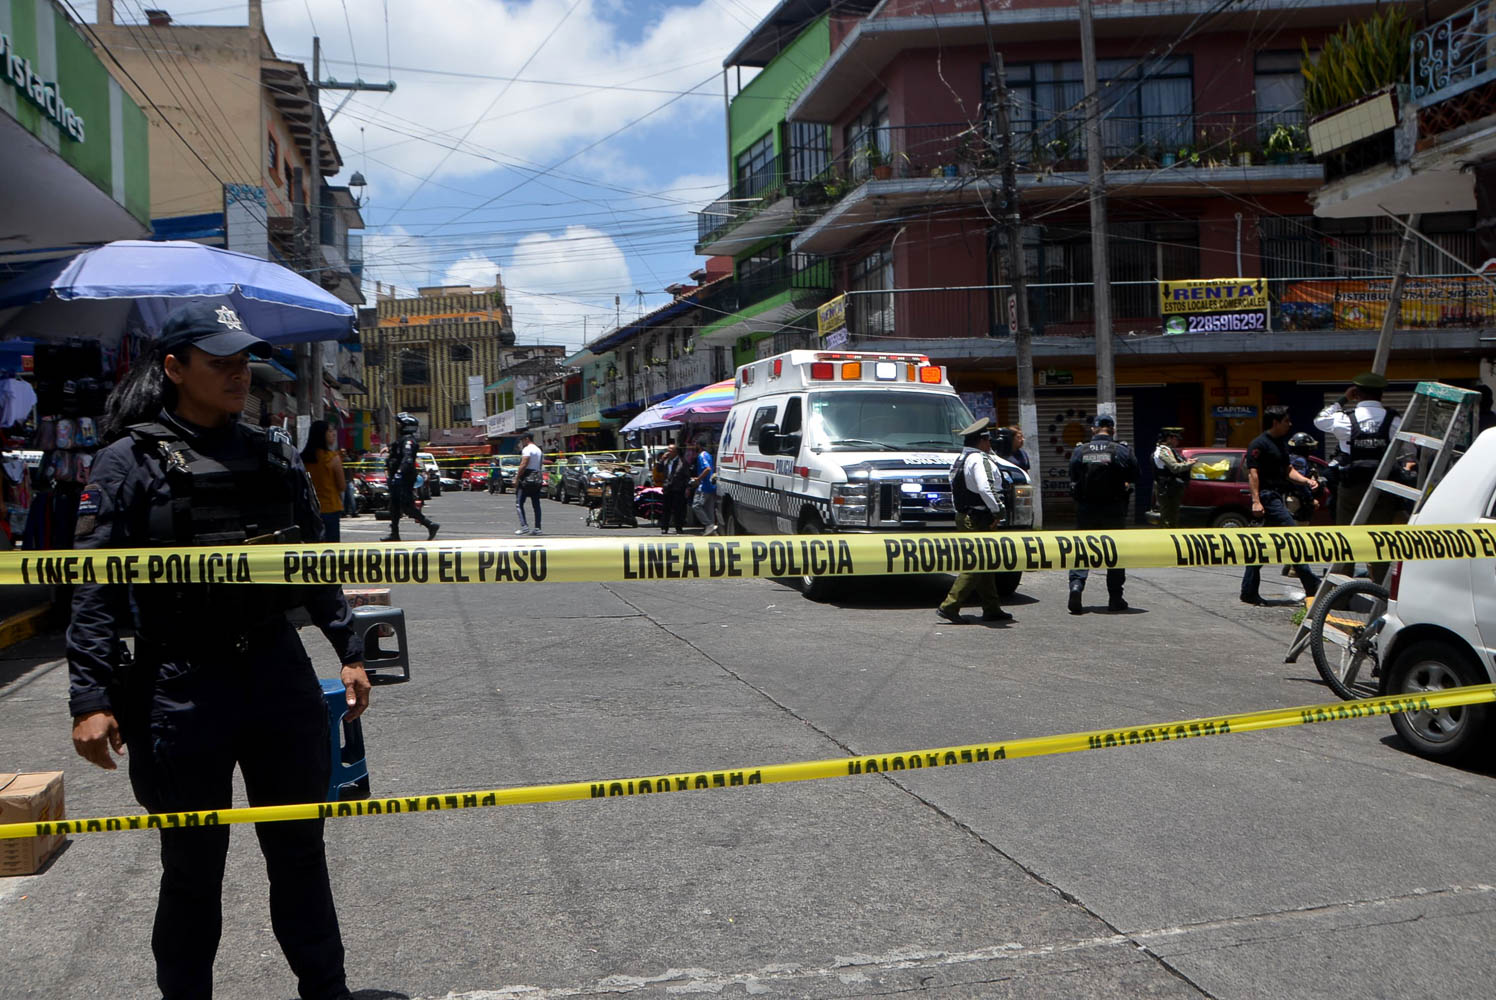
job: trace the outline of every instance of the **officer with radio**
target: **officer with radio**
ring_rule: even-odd
[[[1081,530],[1120,530],[1125,528],[1131,492],[1138,478],[1138,464],[1130,446],[1115,440],[1115,419],[1102,413],[1094,419],[1092,426],[1093,438],[1077,446],[1072,453],[1069,467],[1072,492],[1077,504],[1077,527]],[[1106,580],[1109,598],[1108,611],[1124,612],[1129,606],[1123,596],[1126,577],[1125,568],[1108,568]],[[1076,615],[1084,613],[1082,597],[1089,569],[1072,569],[1069,573],[1068,611]]]
[[[438,523],[427,518],[415,504],[416,479],[419,474],[417,436],[419,429],[419,421],[409,413],[401,412],[396,417],[399,439],[390,450],[386,464],[390,501],[391,533],[380,541],[400,541],[399,523],[403,514],[428,530],[428,540],[434,539],[440,527]]]
[[[983,417],[957,432],[963,437],[963,451],[949,471],[958,530],[970,532],[990,531],[1001,520],[1004,510],[1001,475],[992,457],[992,444],[988,432],[989,418]],[[993,573],[961,573],[936,612],[945,620],[959,624],[965,622],[959,611],[974,595],[983,609],[982,621],[1001,623],[1013,621],[1013,616],[1001,608]]]
[[[321,801],[330,783],[329,718],[320,684],[286,611],[303,606],[338,654],[350,719],[365,711],[370,689],[348,605],[338,585],[247,585],[202,581],[196,564],[188,583],[93,582],[75,587],[67,641],[74,746],[86,760],[111,771],[128,747],[129,776],[137,800],[151,812],[218,810],[232,806],[234,767],[239,766],[251,806]],[[231,308],[194,304],[176,309],[164,324],[162,337],[110,396],[104,431],[114,442],[100,452],[80,500],[75,542],[77,549],[211,546],[220,551],[253,542],[320,542],[324,525],[301,457],[282,434],[240,422],[249,386],[249,359],[270,354]],[[163,870],[152,941],[161,993],[168,999],[209,997],[221,926],[221,892],[229,840],[227,825],[163,829],[159,837]],[[272,928],[307,1000],[348,998],[340,933],[329,879],[320,820],[262,824],[256,828],[271,884]],[[134,631],[134,656],[127,654],[121,636]]]

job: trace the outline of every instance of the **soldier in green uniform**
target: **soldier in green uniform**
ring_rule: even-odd
[[[969,532],[989,531],[999,522],[1004,511],[1000,473],[992,456],[992,446],[988,432],[989,418],[982,418],[957,432],[963,436],[963,451],[950,470],[957,529]],[[1001,623],[1011,621],[1013,616],[1001,609],[993,573],[964,573],[959,575],[937,612],[941,617],[954,623],[964,623],[959,610],[975,596],[983,610],[982,621]]]

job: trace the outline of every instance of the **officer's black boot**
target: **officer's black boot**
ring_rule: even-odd
[[[428,540],[434,539],[440,527],[439,523],[427,520],[429,521],[425,525],[428,531]]]
[[[401,541],[398,525],[393,525],[389,535],[381,539],[382,542],[397,542]]]
[[[1079,615],[1083,613],[1082,597],[1084,584],[1078,581],[1070,583],[1070,587],[1067,607],[1070,614]]]

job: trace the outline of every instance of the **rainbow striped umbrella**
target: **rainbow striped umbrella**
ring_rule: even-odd
[[[676,401],[674,406],[665,412],[666,419],[676,421],[690,415],[708,414],[725,412],[733,405],[736,380],[728,379],[694,391]]]

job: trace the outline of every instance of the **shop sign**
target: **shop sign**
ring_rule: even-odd
[[[818,334],[825,339],[831,334],[846,327],[846,293],[833,298],[818,308],[817,313]]]
[[[1380,330],[1387,311],[1392,279],[1302,282],[1293,283],[1285,290],[1280,308],[1284,330]],[[1407,277],[1400,300],[1399,327],[1406,329],[1427,329],[1447,327],[1482,327],[1496,317],[1496,289],[1480,276],[1435,278]]]
[[[1254,405],[1217,405],[1212,408],[1212,417],[1219,419],[1245,420],[1258,419],[1258,407]]]
[[[1041,386],[1074,386],[1074,376],[1072,371],[1064,370],[1049,369],[1039,371]]]
[[[850,339],[848,331],[844,328],[826,335],[824,342],[824,346],[831,348],[838,348],[846,346]]]
[[[1223,279],[1196,279],[1159,282],[1160,309],[1166,334],[1180,334],[1222,332],[1261,332],[1267,329],[1268,294],[1266,281],[1262,279],[1227,278]]]
[[[58,82],[46,80],[36,73],[30,59],[17,51],[10,37],[0,32],[0,67],[7,82],[34,105],[68,137],[80,143],[85,142],[85,121],[65,102]]]

